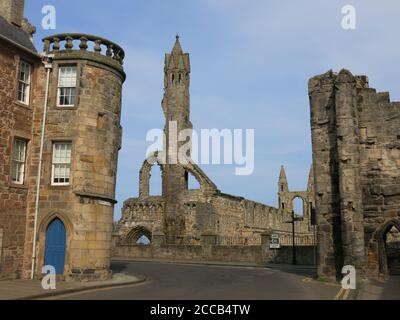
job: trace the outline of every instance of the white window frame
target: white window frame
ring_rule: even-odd
[[[26,164],[27,146],[28,142],[26,140],[15,138],[13,142],[12,155],[11,178],[13,184],[24,185],[25,181],[26,171]],[[15,167],[17,171],[17,176],[14,176]],[[22,150],[19,148],[22,147]]]
[[[19,64],[18,77],[17,97],[17,101],[26,105],[29,105],[31,81],[32,66],[28,63],[22,60],[21,60]],[[24,68],[24,72],[25,76],[21,80],[21,73]],[[20,89],[21,84],[23,86],[23,90],[21,92]],[[22,95],[22,99],[20,99],[20,91]]]
[[[75,107],[76,105],[77,93],[77,66],[75,65],[68,65],[66,66],[61,66],[59,67],[58,78],[57,101],[57,107]],[[74,91],[73,98],[74,96],[74,103],[72,104],[62,104],[60,103],[61,93],[61,89],[70,89]],[[61,79],[62,81],[62,74],[63,70],[67,70],[70,69],[74,69],[75,71],[75,78],[71,78],[70,76],[69,80],[71,81],[69,85],[63,85]]]
[[[66,186],[70,185],[71,178],[71,174],[72,152],[72,142],[68,141],[60,141],[56,142],[53,142],[52,149],[52,159],[51,180],[51,185],[56,186]],[[68,157],[67,157],[61,160],[56,159],[57,154],[56,151],[58,145],[68,145],[70,146],[69,151],[69,160]],[[55,174],[56,168],[57,166],[62,167],[64,167],[64,170],[68,168],[69,174],[70,175],[64,175],[64,177],[59,178],[62,179],[67,179],[68,177],[68,182],[55,182]],[[66,148],[64,152],[68,152],[68,148]],[[70,161],[65,161],[68,160]]]

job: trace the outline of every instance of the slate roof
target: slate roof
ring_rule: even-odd
[[[16,26],[11,24],[5,19],[1,16],[0,17],[0,36],[4,37],[11,41],[20,45],[27,49],[36,53],[37,51],[33,44],[30,40],[30,38],[28,34],[20,28]]]

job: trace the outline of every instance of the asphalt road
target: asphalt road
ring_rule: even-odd
[[[92,299],[101,300],[105,299],[132,300],[141,299],[170,300],[183,300],[194,299],[198,300],[211,299],[231,300],[262,299],[333,299],[340,289],[339,285],[322,283],[310,279],[312,270],[299,268],[294,269],[289,267],[277,269],[264,268],[177,264],[156,262],[120,262],[112,262],[112,269],[118,272],[135,275],[144,275],[148,280],[143,283],[127,287],[113,288],[61,296],[56,299],[77,299],[81,300]]]

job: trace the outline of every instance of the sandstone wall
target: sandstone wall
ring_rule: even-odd
[[[48,112],[47,116],[39,208],[37,259],[36,273],[40,273],[44,261],[46,230],[49,223],[56,218],[61,219],[66,227],[67,235],[67,243],[64,274],[68,277],[94,279],[109,277],[110,250],[113,221],[113,211],[115,202],[115,188],[118,154],[121,144],[121,131],[120,123],[122,84],[125,76],[121,70],[116,70],[105,63],[102,56],[95,57],[91,52],[61,51],[55,54],[50,84]],[[66,186],[51,185],[52,144],[59,141],[72,141],[72,154],[70,184]],[[77,104],[72,107],[57,107],[57,90],[59,65],[77,65]],[[33,146],[39,149],[40,137],[40,126],[43,109],[43,97],[37,97],[33,136]],[[31,255],[28,249],[32,247],[33,231],[30,227],[27,234],[25,261],[25,271],[31,270]],[[33,189],[29,191],[28,208],[28,225],[32,227],[34,216],[35,194]],[[30,162],[30,168],[37,168],[38,159],[34,156]],[[36,170],[32,170],[30,181],[33,186],[36,182]],[[46,83],[43,78],[39,83]]]
[[[319,273],[333,277],[338,276],[343,265],[355,265],[359,272],[377,275],[384,270],[385,258],[383,242],[386,230],[394,224],[399,226],[400,208],[400,142],[400,105],[389,101],[389,93],[377,93],[375,89],[369,87],[367,76],[353,76],[348,70],[343,70],[338,74],[331,72],[312,78],[309,83],[315,188],[315,197],[318,223],[319,265]]]
[[[12,155],[12,149],[14,138],[25,139],[28,143],[27,157],[30,157],[29,152],[34,150],[30,142],[31,138],[31,129],[34,109],[31,104],[27,105],[17,102],[17,83],[20,59],[32,63],[33,66],[38,64],[38,58],[19,50],[15,49],[7,43],[0,41],[0,48],[0,167],[0,237],[2,240],[0,243],[0,279],[7,278],[16,278],[21,276],[23,260],[26,223],[26,205],[29,181],[25,180],[23,185],[17,185],[13,183],[11,177]],[[31,81],[31,96],[40,95],[41,87],[36,85],[36,79],[40,72],[34,69]],[[27,173],[30,173],[29,167]]]

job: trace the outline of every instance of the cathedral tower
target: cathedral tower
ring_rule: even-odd
[[[166,161],[165,170],[163,174],[163,195],[166,200],[165,228],[166,234],[171,236],[171,239],[182,234],[185,229],[183,213],[180,212],[179,197],[182,191],[187,190],[188,186],[188,174],[183,167],[176,164],[180,163],[179,150],[186,144],[187,147],[185,155],[190,158],[190,147],[187,143],[191,137],[190,132],[185,135],[186,140],[182,139],[178,137],[182,130],[192,129],[192,125],[189,119],[190,111],[189,84],[190,86],[190,67],[189,54],[183,52],[177,35],[175,44],[170,54],[165,54],[164,81],[164,96],[162,102],[162,106],[165,118],[165,125],[164,129],[166,137],[165,150]]]

